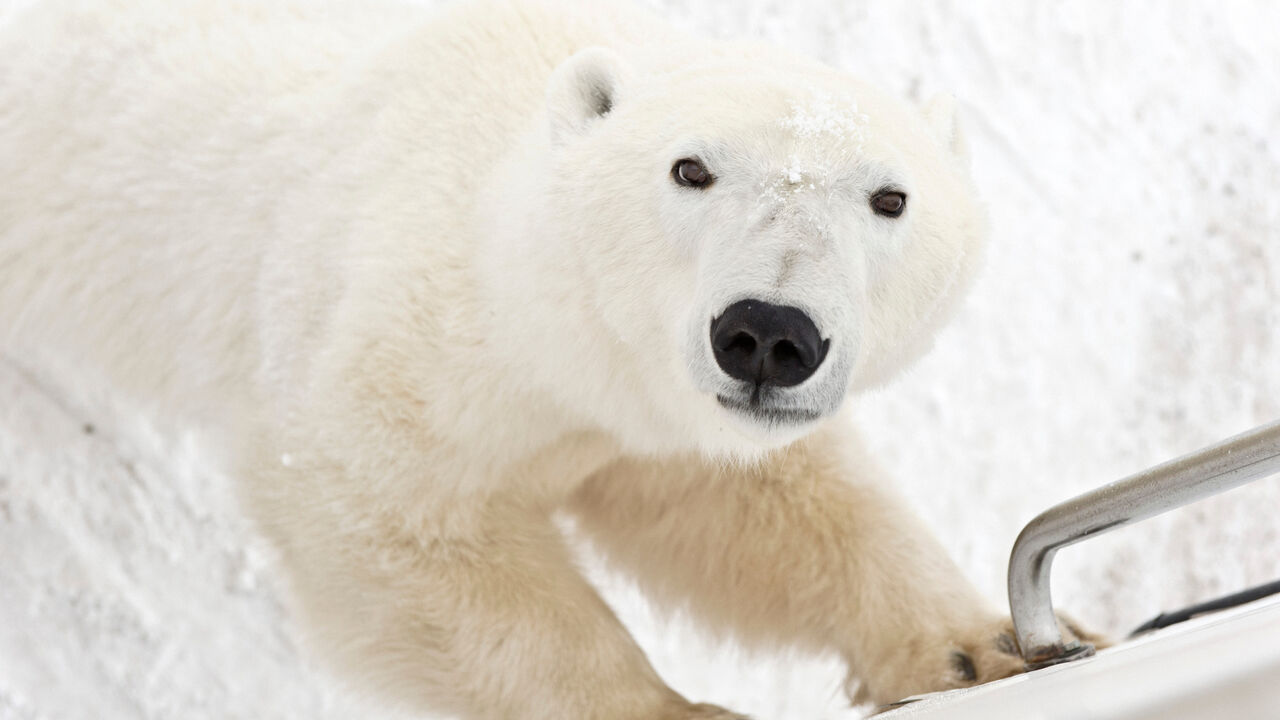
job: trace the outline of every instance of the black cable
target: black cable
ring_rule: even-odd
[[[1222,597],[1198,604],[1176,611],[1160,614],[1138,627],[1130,633],[1131,637],[1186,621],[1197,616],[1233,607],[1275,594],[1280,593],[1280,579]]]

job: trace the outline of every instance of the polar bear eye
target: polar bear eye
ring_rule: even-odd
[[[880,215],[892,218],[899,217],[905,209],[906,201],[906,195],[900,191],[888,190],[881,190],[872,197],[871,204],[875,212]]]
[[[700,188],[708,186],[715,179],[698,160],[686,158],[676,162],[672,169],[672,175],[676,182],[681,185]]]

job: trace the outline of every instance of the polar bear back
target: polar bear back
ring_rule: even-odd
[[[0,194],[0,346],[84,360],[76,371],[104,370],[113,384],[196,411],[246,393],[274,393],[306,374],[308,357],[331,327],[343,290],[360,283],[349,268],[378,265],[429,273],[433,265],[466,263],[470,206],[479,180],[529,125],[540,107],[547,77],[558,62],[583,46],[645,34],[649,16],[590,3],[569,17],[549,3],[481,3],[435,12],[398,3],[151,1],[39,3],[0,27],[0,165],[11,170]]]

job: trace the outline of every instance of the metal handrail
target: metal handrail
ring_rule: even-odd
[[[1254,429],[1214,445],[1103,486],[1048,509],[1026,525],[1015,542],[1010,559],[1008,575],[1009,602],[1018,646],[1029,670],[1093,655],[1093,646],[1074,641],[1064,643],[1052,605],[1050,578],[1053,558],[1058,549],[1090,537],[1133,523],[1264,477],[1280,472],[1280,420]]]

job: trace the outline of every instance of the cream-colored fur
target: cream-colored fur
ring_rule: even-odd
[[[434,13],[388,3],[219,0],[48,1],[0,28],[0,351],[12,363],[109,385],[159,416],[199,425],[223,447],[249,509],[276,543],[312,637],[346,673],[408,708],[478,718],[639,720],[733,717],[724,710],[690,704],[663,684],[617,619],[575,569],[551,515],[567,508],[602,549],[660,599],[750,643],[839,652],[865,698],[878,702],[1017,672],[1004,623],[985,607],[929,534],[893,496],[839,413],[850,393],[879,382],[920,354],[966,284],[980,247],[983,220],[967,184],[963,147],[945,99],[918,112],[834,70],[772,48],[688,37],[639,10],[599,3],[477,2]],[[714,397],[734,388],[710,357],[708,318],[746,296],[804,308],[833,346],[815,377],[777,397],[817,418],[786,425],[727,411]],[[672,162],[688,155],[705,159],[718,179],[704,192],[671,183]],[[908,191],[909,212],[892,221],[870,212],[868,196],[887,183]]]

